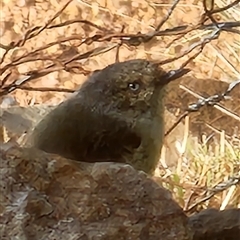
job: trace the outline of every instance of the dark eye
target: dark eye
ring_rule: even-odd
[[[129,83],[128,86],[130,90],[134,91],[138,91],[140,88],[140,84],[137,82],[131,82],[133,83]]]

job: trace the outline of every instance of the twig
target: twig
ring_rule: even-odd
[[[207,195],[201,198],[201,199],[197,201],[189,207],[187,205],[186,208],[183,210],[187,213],[193,211],[197,206],[210,199],[217,194],[226,190],[232,186],[240,184],[240,175],[235,175],[237,176],[229,177],[230,178],[226,181],[222,182],[218,184],[214,187],[211,189],[205,191],[202,195]]]
[[[224,107],[219,105],[220,102],[226,99],[227,95],[230,94],[233,89],[239,84],[240,84],[240,79],[237,80],[229,84],[228,88],[223,93],[219,94],[215,94],[207,98],[205,98],[193,92],[185,87],[181,87],[183,88],[192,95],[200,99],[195,103],[189,105],[185,112],[179,117],[173,125],[169,128],[165,134],[165,136],[169,135],[185,117],[189,115],[190,113],[198,111],[203,107],[206,106],[212,106],[225,113],[225,114],[230,116],[240,122],[240,117],[237,115],[226,110],[225,109]]]

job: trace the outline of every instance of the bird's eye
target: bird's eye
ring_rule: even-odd
[[[134,92],[139,90],[140,88],[140,84],[137,82],[131,82],[133,83],[129,83],[128,86],[130,90],[134,91]]]

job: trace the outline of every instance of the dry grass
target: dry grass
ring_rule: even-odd
[[[175,169],[162,168],[155,174],[162,177],[165,186],[171,190],[175,198],[186,211],[190,213],[202,208],[215,207],[223,209],[233,206],[240,207],[240,189],[239,185],[240,171],[240,151],[232,146],[225,138],[223,132],[218,146],[212,149],[203,144],[199,144],[192,140],[189,131],[188,118],[185,118],[184,140],[175,144],[181,154]],[[149,1],[145,0],[123,1],[100,0],[96,1],[84,0],[74,0],[66,9],[60,17],[56,19],[55,24],[72,19],[86,19],[100,26],[120,32],[124,24],[125,26],[124,32],[135,34],[139,32],[145,33],[153,30],[167,13],[172,4],[168,1]],[[193,76],[204,78],[213,78],[229,82],[239,78],[240,60],[239,61],[240,49],[239,33],[222,32],[219,38],[207,44],[201,54],[189,64],[194,70]],[[2,7],[4,15],[2,22],[9,20],[7,24],[1,26],[0,32],[4,32],[1,44],[7,44],[23,34],[30,27],[41,25],[46,18],[46,10],[48,16],[52,16],[60,6],[56,0],[48,1],[40,1],[33,5],[26,5],[24,0],[20,1],[3,0]],[[154,40],[138,46],[122,46],[119,57],[121,61],[132,58],[146,58],[156,60],[172,58],[182,53],[205,37],[211,36],[216,29],[193,30],[181,38],[174,36],[159,36]],[[87,25],[83,27],[79,24],[75,24],[56,29],[47,29],[44,33],[40,33],[38,37],[30,39],[24,46],[11,50],[9,57],[5,59],[6,63],[26,52],[32,51],[44,44],[63,37],[78,34],[83,38],[89,37],[100,31]],[[182,0],[164,25],[164,29],[182,25],[192,26],[198,22],[203,11],[202,0],[189,0],[191,1]],[[91,71],[105,66],[115,61],[117,51],[115,47],[119,42],[117,38],[112,41],[95,42],[80,46],[80,53],[88,51],[92,48],[103,47],[114,48],[110,51],[106,51],[102,54],[81,60],[85,71]],[[55,87],[75,88],[85,79],[84,75],[66,72],[61,70],[33,81],[31,86],[40,87],[46,86]],[[57,103],[66,96],[62,93],[58,93],[23,91],[19,89],[12,93],[20,105],[32,105],[38,103]],[[234,21],[240,21],[240,8],[239,4],[223,12],[217,13],[215,17],[219,22]],[[44,69],[46,61],[37,61],[19,65],[15,69],[17,76],[36,69]],[[56,55],[62,48],[57,44],[42,51],[42,56]],[[168,64],[167,68],[178,67],[190,57],[187,53],[183,58]],[[221,8],[227,5],[229,1],[217,0],[214,6]],[[63,43],[66,47],[79,45],[79,39]],[[238,184],[226,181],[232,176],[238,176]],[[6,28],[13,24],[12,31]],[[28,12],[28,24],[25,18]],[[5,53],[1,48],[1,57]]]
[[[175,198],[187,213],[192,213],[207,208],[214,207],[222,210],[226,208],[235,207],[240,207],[240,190],[239,186],[240,168],[240,150],[235,148],[226,141],[223,134],[221,143],[213,149],[206,146],[206,144],[200,144],[188,137],[191,134],[186,134],[185,142],[179,143],[179,152],[181,152],[181,157],[177,160],[177,165],[175,169],[164,168],[160,167],[161,171],[156,171],[156,176],[161,178],[163,182],[163,185],[172,191]]]

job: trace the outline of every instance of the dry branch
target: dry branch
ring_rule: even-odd
[[[176,26],[170,29],[160,30],[170,17],[174,10],[178,5],[180,1],[175,1],[170,8],[167,15],[163,17],[157,26],[154,31],[145,33],[131,33],[117,32],[116,30],[97,25],[88,20],[80,19],[69,20],[59,24],[54,24],[54,22],[64,11],[73,0],[70,0],[42,26],[35,26],[26,31],[21,39],[11,43],[7,46],[1,44],[1,48],[6,49],[1,61],[0,73],[2,77],[1,84],[1,96],[11,92],[32,80],[38,78],[45,76],[55,71],[66,71],[81,74],[89,74],[78,61],[98,55],[116,48],[120,49],[123,45],[130,46],[137,46],[142,45],[151,41],[158,36],[169,36],[180,35],[174,41],[184,37],[189,33],[198,30],[204,31],[211,30],[211,33],[198,42],[191,44],[187,50],[175,57],[159,61],[159,64],[163,65],[180,59],[186,56],[190,59],[185,62],[185,66],[200,54],[206,44],[219,37],[222,31],[239,32],[235,28],[240,26],[240,22],[217,22],[214,18],[214,14],[222,12],[236,5],[240,1],[235,1],[224,7],[219,9],[214,9],[214,1],[211,2],[211,6],[207,7],[207,1],[203,0],[203,6],[205,11],[198,23],[193,26]],[[36,49],[32,50],[12,59],[9,63],[4,64],[4,60],[10,54],[10,50],[23,47],[30,39],[35,38],[44,31],[48,29],[54,29],[76,24],[77,22],[98,30],[97,34],[87,37],[83,35],[75,35],[61,38],[56,41],[46,44]],[[16,84],[18,77],[13,75],[13,80],[9,83],[7,81],[11,74],[11,69],[23,64],[34,61],[51,62],[51,64],[44,64],[44,69],[35,69],[30,72],[20,73],[24,76],[29,76],[28,80],[20,84]],[[55,45],[59,45],[72,40],[79,40],[78,47],[76,47],[69,57],[69,51],[74,49],[68,49],[60,54],[54,55],[46,55],[43,51]],[[95,42],[113,42],[108,46],[97,48],[93,48],[88,51],[83,53],[79,48],[84,44],[91,46]],[[195,55],[189,56],[192,51],[201,47]],[[211,23],[204,24],[210,19]]]

